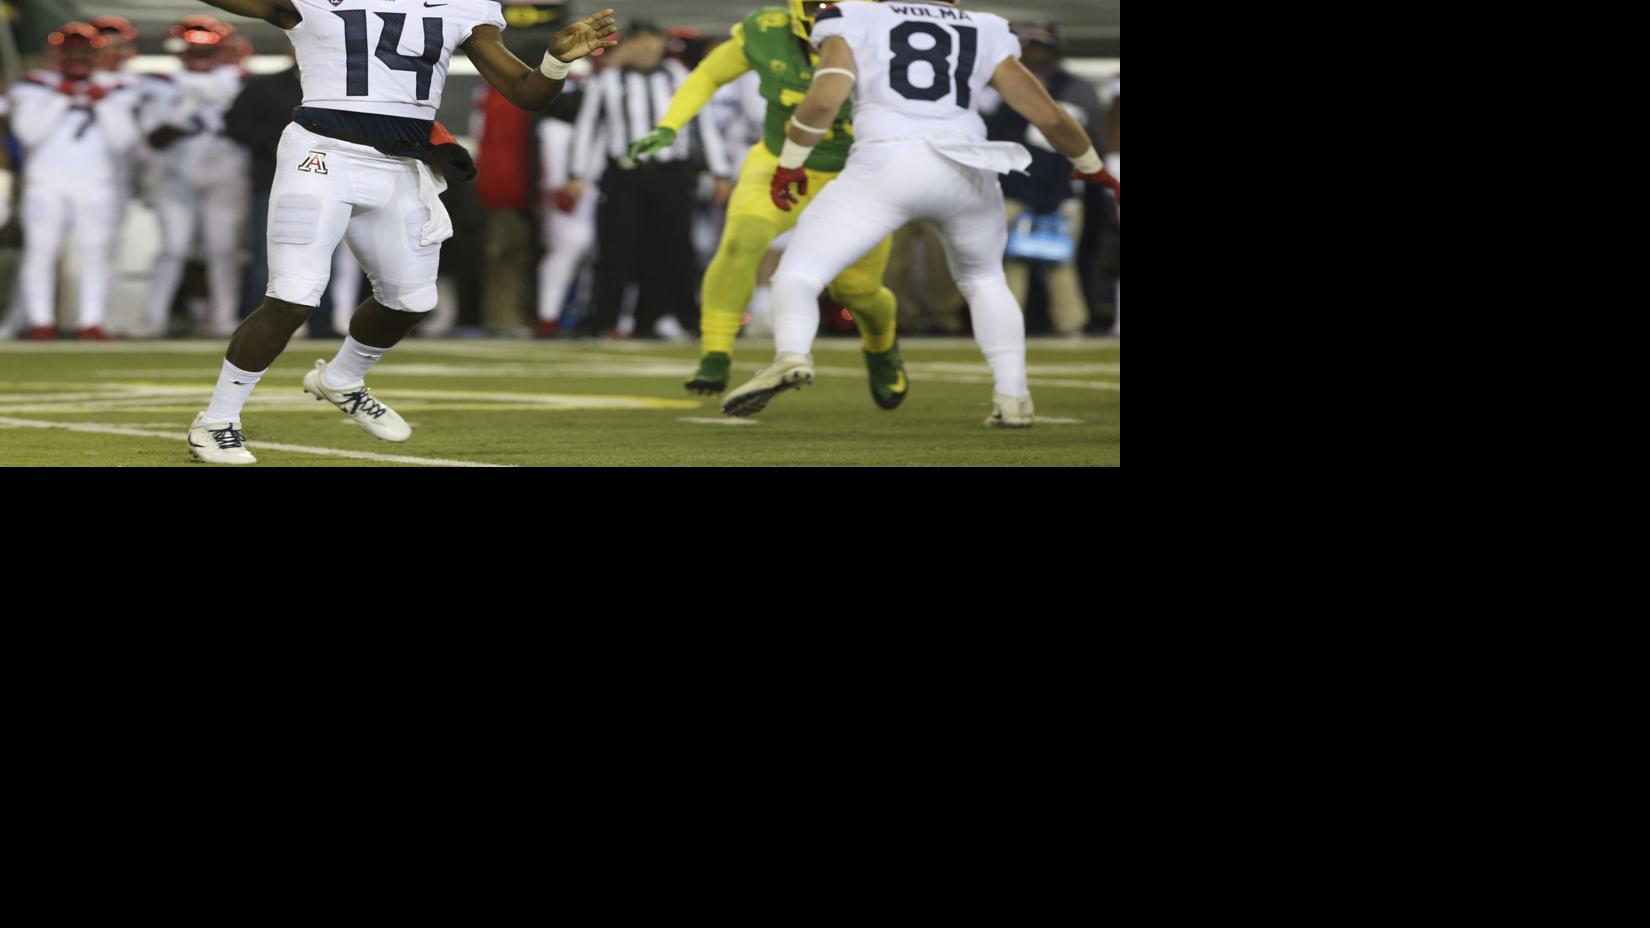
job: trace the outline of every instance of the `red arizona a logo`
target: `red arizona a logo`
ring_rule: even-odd
[[[298,171],[326,175],[330,174],[325,163],[325,152],[310,151],[307,158],[298,166]]]

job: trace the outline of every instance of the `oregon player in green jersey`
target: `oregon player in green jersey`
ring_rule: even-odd
[[[734,342],[754,290],[759,266],[774,239],[795,225],[804,207],[844,168],[852,141],[851,104],[846,105],[807,163],[809,195],[800,198],[800,208],[782,212],[773,202],[769,185],[794,111],[810,89],[818,56],[807,42],[815,11],[825,3],[789,0],[790,8],[766,7],[754,12],[732,28],[733,39],[714,50],[682,85],[656,131],[633,144],[628,154],[633,160],[671,146],[682,129],[710,100],[718,88],[753,70],[760,74],[761,92],[768,103],[763,140],[752,147],[731,201],[721,245],[704,277],[702,300],[702,357],[699,369],[686,387],[693,392],[714,395],[726,390]],[[886,241],[830,284],[830,294],[852,312],[863,340],[873,399],[883,409],[897,408],[908,393],[908,383],[898,348],[895,325],[897,299],[882,283],[892,241]]]

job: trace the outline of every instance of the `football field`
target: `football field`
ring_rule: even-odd
[[[295,341],[255,390],[243,416],[248,446],[263,467],[410,466],[1120,466],[1120,349],[1118,339],[1030,341],[1030,383],[1040,421],[1025,431],[987,429],[992,383],[988,367],[971,339],[902,339],[910,382],[910,396],[898,411],[881,411],[871,401],[858,339],[816,342],[816,384],[778,396],[764,414],[744,421],[723,417],[716,398],[692,396],[681,387],[695,369],[698,348],[689,342],[407,340],[367,377],[375,395],[404,416],[416,432],[402,445],[376,441],[334,408],[304,393],[299,381],[315,360],[333,357],[337,341]],[[192,461],[185,442],[187,425],[208,404],[225,346],[213,341],[63,343],[0,342],[0,466],[73,467],[209,467]],[[772,358],[772,342],[740,339],[735,365],[735,387]]]

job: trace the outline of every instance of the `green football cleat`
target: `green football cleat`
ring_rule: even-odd
[[[684,385],[688,391],[702,395],[719,395],[726,390],[731,370],[731,355],[719,352],[710,352],[703,356],[698,370],[692,379]]]
[[[908,381],[897,342],[886,352],[875,354],[868,351],[864,352],[869,375],[870,389],[873,400],[881,409],[890,410],[898,408],[908,395]]]

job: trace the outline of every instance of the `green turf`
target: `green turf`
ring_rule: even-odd
[[[696,346],[666,343],[414,341],[403,344],[368,377],[376,395],[401,413],[416,430],[411,442],[393,445],[374,440],[333,408],[303,393],[299,379],[317,358],[331,358],[337,342],[296,342],[264,378],[243,414],[250,448],[265,466],[394,466],[395,462],[344,459],[308,451],[271,449],[272,444],[449,462],[525,466],[619,466],[640,465],[1111,466],[1120,464],[1119,346],[1116,340],[1033,340],[1029,353],[1032,391],[1040,418],[1057,419],[1024,431],[986,429],[992,389],[988,370],[972,340],[901,340],[911,382],[910,397],[898,411],[882,412],[871,401],[858,339],[822,339],[815,350],[816,385],[783,394],[751,425],[700,424],[687,418],[725,422],[716,399],[692,396],[682,386],[695,369]],[[0,342],[0,466],[195,466],[183,441],[187,425],[211,396],[223,346],[204,342],[131,342],[103,344]],[[741,340],[735,355],[733,386],[743,383],[772,353],[771,343]],[[32,427],[23,423],[81,424],[157,435],[98,434]]]

